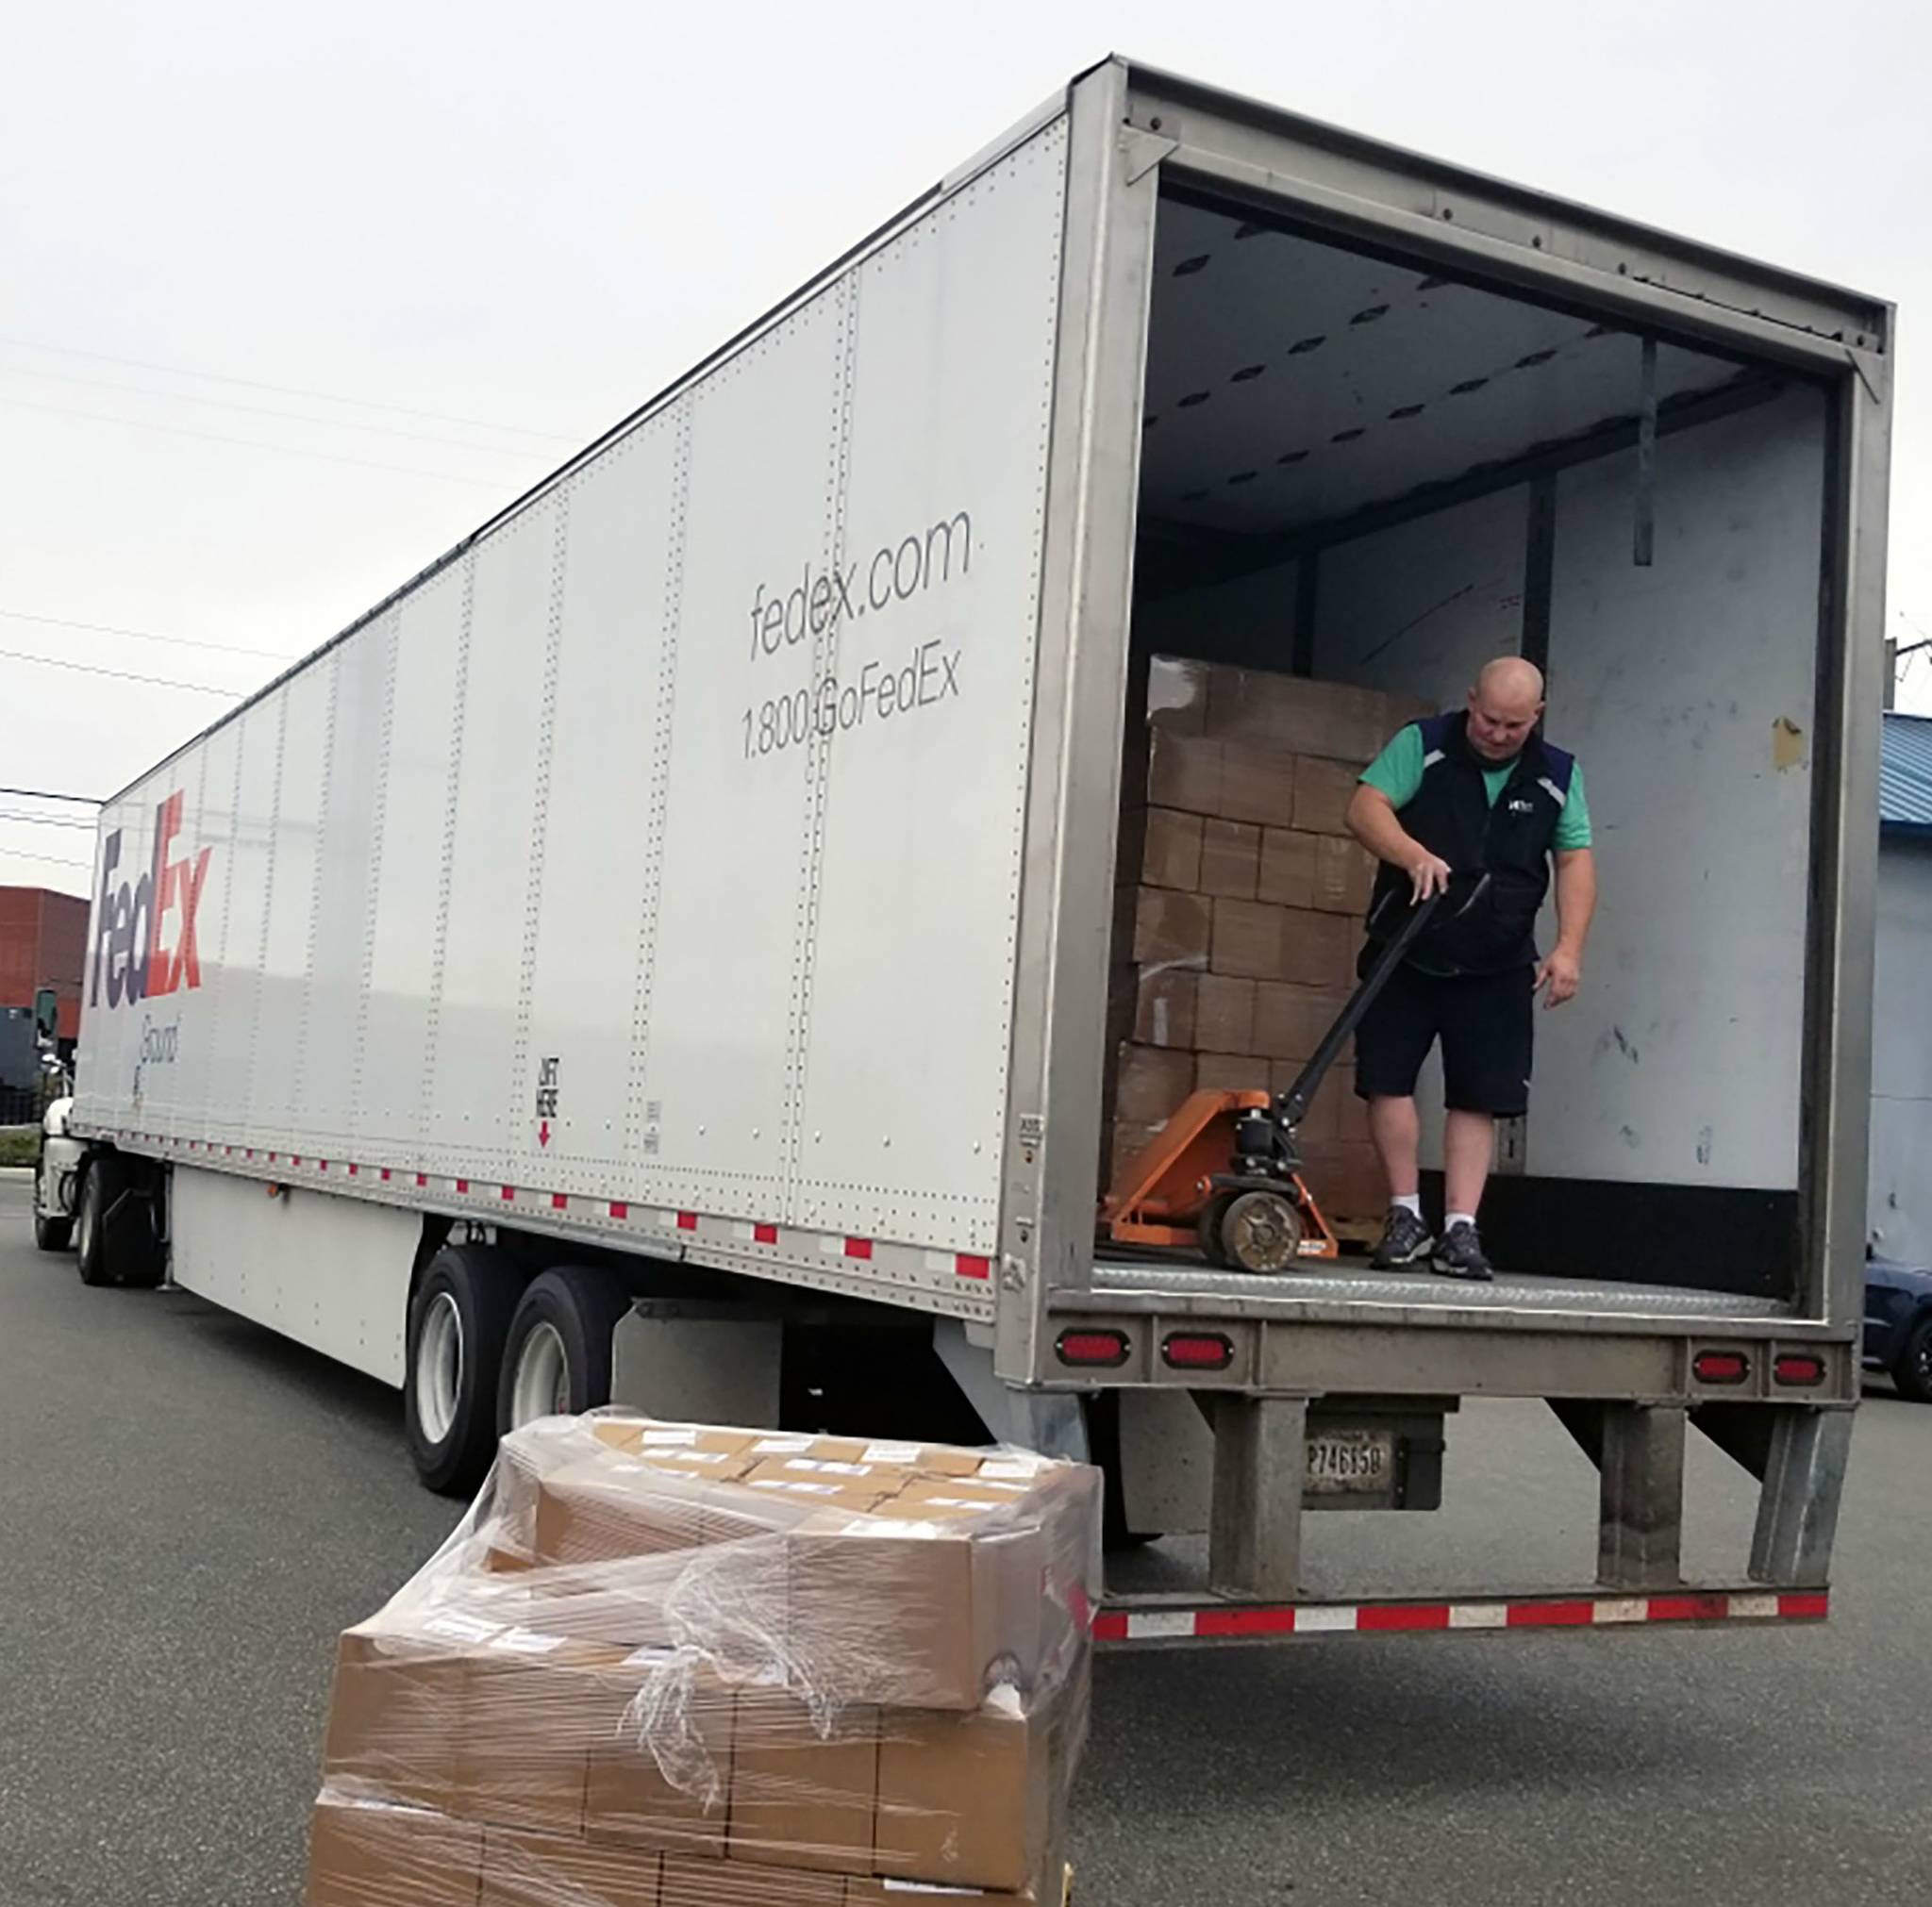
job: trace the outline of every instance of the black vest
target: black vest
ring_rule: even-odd
[[[1410,964],[1435,973],[1491,973],[1535,963],[1534,924],[1548,888],[1553,841],[1570,789],[1574,758],[1533,735],[1492,806],[1488,801],[1483,761],[1467,745],[1467,715],[1459,712],[1420,721],[1424,758],[1422,786],[1399,813],[1404,831],[1448,864],[1453,874],[1447,898],[1409,955]],[[1379,870],[1367,920],[1372,943],[1393,937],[1407,908],[1411,888],[1408,873],[1384,862]],[[1482,872],[1491,874],[1490,886],[1473,906],[1461,911]]]

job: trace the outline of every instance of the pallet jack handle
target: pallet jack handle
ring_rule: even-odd
[[[1291,1131],[1299,1127],[1312,1100],[1339,1053],[1408,951],[1446,898],[1446,889],[1440,889],[1418,905],[1412,904],[1399,931],[1384,947],[1287,1092],[1277,1098],[1275,1108],[1276,1122]],[[1488,888],[1491,876],[1484,871],[1456,912],[1457,918],[1469,911]]]

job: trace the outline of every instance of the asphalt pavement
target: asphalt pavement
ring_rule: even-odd
[[[1927,1514],[1932,1411],[1876,1392],[1859,1417],[1830,1623],[1795,1631],[1345,1637],[1255,1650],[1105,1657],[1097,1667],[1093,1738],[1078,1783],[1074,1849],[1081,1907],[1631,1907],[1636,1901],[1921,1903],[1932,1893],[1932,1816],[1924,1792],[1932,1704],[1932,1522]],[[306,1808],[313,1793],[334,1633],[375,1608],[445,1534],[457,1512],[416,1486],[403,1446],[397,1395],[184,1294],[85,1290],[71,1259],[33,1250],[25,1179],[0,1172],[0,1902],[6,1907],[292,1907],[300,1901]],[[1524,1587],[1587,1572],[1595,1518],[1590,1469],[1536,1406],[1474,1408],[1451,1425],[1447,1509],[1440,1516],[1322,1517],[1310,1534],[1315,1579]],[[1698,1449],[1690,1484],[1712,1568],[1741,1556],[1751,1496],[1715,1452]],[[1177,1546],[1160,1546],[1140,1567],[1173,1567]]]

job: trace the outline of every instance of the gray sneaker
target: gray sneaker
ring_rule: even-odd
[[[1476,1228],[1466,1220],[1453,1226],[1435,1246],[1431,1261],[1431,1269],[1439,1274],[1474,1282],[1491,1282],[1492,1270],[1483,1252]]]
[[[1435,1239],[1424,1221],[1403,1206],[1391,1206],[1384,1231],[1372,1258],[1374,1269],[1393,1269],[1416,1263],[1425,1257]]]

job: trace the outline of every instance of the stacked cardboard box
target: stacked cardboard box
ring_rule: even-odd
[[[1186,1097],[1197,1088],[1286,1091],[1346,1002],[1353,987],[1374,863],[1348,836],[1343,817],[1362,769],[1398,727],[1426,712],[1418,703],[1372,689],[1157,656],[1151,662],[1144,724],[1129,725],[1117,881],[1103,1175],[1114,1185]],[[1301,1130],[1315,1196],[1333,1216],[1363,1217],[1378,1209],[1384,1195],[1345,1052],[1318,1093]]]
[[[1064,1801],[1085,1733],[1090,1610],[1098,1586],[1098,1473],[1023,1453],[773,1434],[602,1415],[545,1420],[511,1435],[468,1524],[378,1617],[341,1636],[311,1844],[309,1907],[687,1907],[908,1903],[977,1894],[991,1903],[1054,1899]]]

